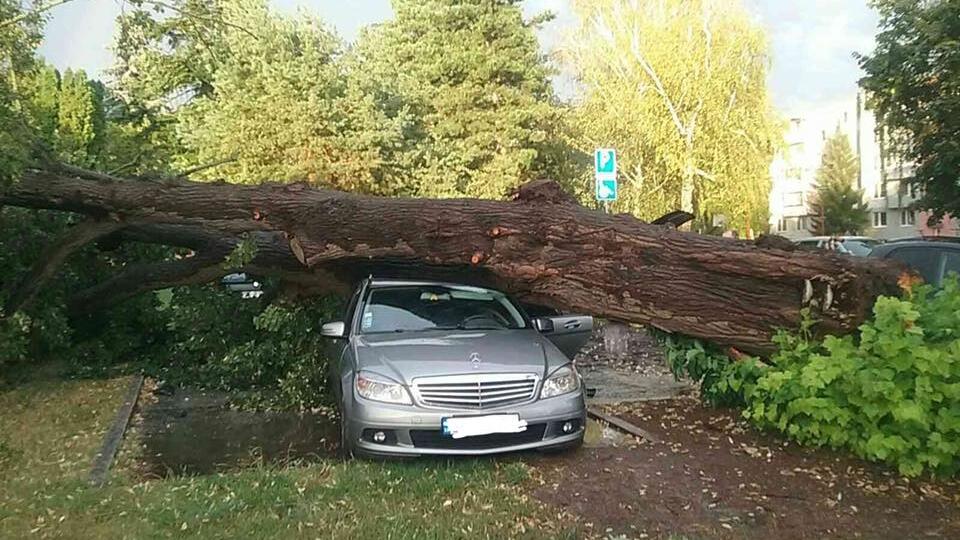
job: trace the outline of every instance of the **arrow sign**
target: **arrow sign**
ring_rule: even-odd
[[[595,154],[596,199],[599,201],[617,201],[618,191],[616,154],[614,149],[596,149]]]

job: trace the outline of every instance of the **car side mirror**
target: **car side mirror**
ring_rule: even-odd
[[[544,317],[534,318],[533,323],[534,327],[541,333],[549,333],[554,331],[554,324],[551,318]]]
[[[345,324],[341,321],[324,323],[321,328],[321,335],[325,337],[336,338],[343,338],[345,331]]]

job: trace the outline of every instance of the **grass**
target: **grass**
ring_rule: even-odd
[[[309,538],[570,538],[579,535],[570,522],[545,511],[521,493],[520,486],[529,477],[524,463],[487,460],[427,461],[388,463],[331,460],[307,466],[279,468],[264,466],[229,474],[141,481],[129,471],[116,471],[105,488],[92,488],[85,481],[94,454],[122,398],[127,379],[101,380],[27,382],[0,394],[0,538]]]

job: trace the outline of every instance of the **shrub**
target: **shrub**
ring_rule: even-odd
[[[903,475],[914,476],[927,472],[953,475],[960,466],[960,297],[960,286],[955,275],[939,291],[925,285],[901,299],[884,297],[876,301],[873,318],[860,327],[859,336],[827,337],[822,342],[782,333],[776,338],[781,350],[771,359],[772,367],[763,372],[744,394],[747,405],[744,415],[758,425],[775,429],[804,444],[850,449],[863,458],[896,466]]]
[[[926,285],[907,290],[904,298],[881,297],[875,304],[872,318],[862,325],[856,335],[815,339],[810,332],[815,322],[805,314],[799,333],[779,332],[774,339],[779,351],[765,363],[753,358],[733,362],[719,349],[685,337],[661,336],[672,371],[701,383],[701,396],[711,404],[742,406],[744,416],[760,427],[776,430],[803,444],[849,450],[864,459],[890,464],[909,477],[927,472],[951,476],[960,469],[960,286],[957,276],[951,276],[940,290]]]
[[[231,393],[235,402],[246,406],[277,408],[308,408],[323,404],[325,400],[326,361],[320,327],[323,321],[332,319],[339,306],[333,299],[321,299],[294,304],[272,303],[265,306],[259,301],[245,299],[218,286],[207,286],[173,290],[164,309],[167,313],[170,351],[147,367],[147,373],[174,384],[211,389]]]
[[[723,350],[717,347],[692,338],[654,331],[654,336],[661,342],[670,369],[676,378],[686,377],[699,384],[702,399],[714,406],[744,406],[746,403],[744,398],[745,392],[755,381],[763,369],[763,365],[755,358],[749,357],[733,363]]]

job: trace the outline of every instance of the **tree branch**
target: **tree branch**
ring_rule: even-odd
[[[172,287],[206,283],[217,279],[229,273],[223,266],[223,254],[197,256],[163,262],[131,265],[120,273],[105,281],[76,293],[68,302],[68,308],[71,314],[76,315],[95,312],[141,293]]]
[[[73,0],[56,0],[45,5],[40,6],[33,10],[25,12],[4,21],[0,22],[0,31],[8,27],[19,23],[33,16],[39,15],[56,7],[72,1]]]
[[[36,262],[26,276],[11,290],[1,316],[6,317],[28,306],[42,286],[55,276],[64,261],[74,252],[85,245],[95,240],[118,230],[125,226],[124,222],[106,221],[99,221],[90,219],[74,226],[61,238],[54,244],[48,247]]]

